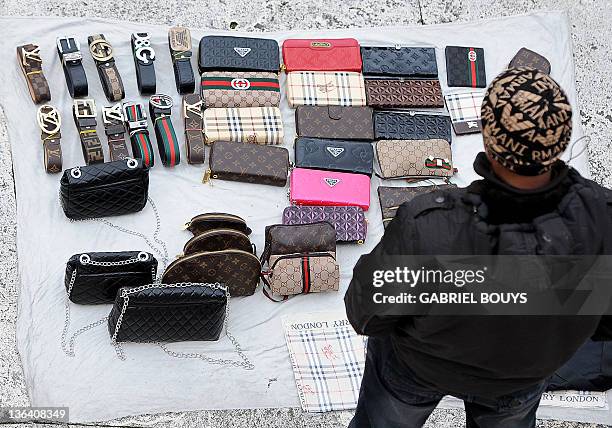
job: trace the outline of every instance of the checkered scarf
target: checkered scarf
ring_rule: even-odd
[[[305,105],[314,106],[340,105],[341,106],[366,106],[366,95],[363,74],[355,72],[335,72],[313,71],[299,71],[287,73],[287,95],[288,101],[291,106]]]
[[[482,105],[483,136],[486,150],[491,157],[508,169],[520,175],[531,176],[539,175],[549,171],[565,150],[570,142],[572,127],[572,108],[565,94],[558,84],[548,75],[530,68],[512,68],[502,73],[491,83]]]
[[[366,343],[365,337],[357,335],[348,322],[344,314],[320,313],[298,314],[297,318],[287,317],[283,319],[286,340],[292,363],[302,409],[308,412],[324,412],[338,410],[355,409],[358,400],[360,385],[365,365]]]
[[[206,144],[210,144],[216,141],[229,141],[262,144],[281,144],[284,136],[281,113],[279,107],[253,107],[251,108],[209,108],[204,111],[204,131]]]

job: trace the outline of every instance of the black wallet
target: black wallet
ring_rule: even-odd
[[[200,39],[198,64],[200,72],[209,71],[224,71],[233,70],[278,72],[280,68],[279,47],[276,40],[270,39],[224,36],[206,36]]]
[[[487,86],[485,64],[484,49],[480,48],[469,47],[447,46],[445,51],[446,57],[447,79],[447,83],[449,87],[461,87],[484,88]]]
[[[451,143],[451,122],[449,117],[444,115],[419,114],[396,112],[379,111],[374,113],[374,124],[375,140],[381,140],[385,139],[392,140],[416,140],[443,139]]]
[[[141,211],[148,201],[149,168],[144,166],[141,160],[126,158],[127,159],[105,163],[100,163],[77,167],[65,170],[60,181],[60,201],[65,214],[68,218],[77,220],[119,215]]]
[[[372,145],[368,142],[357,142],[353,141],[310,138],[301,137],[296,139],[295,144],[295,166],[302,168],[310,168],[344,172],[348,172],[366,174],[371,176],[373,172],[373,159],[374,157]]]
[[[65,285],[68,296],[71,301],[78,304],[106,304],[114,302],[120,287],[137,287],[155,282],[158,262],[152,254],[145,252],[129,251],[127,252],[96,252],[75,254],[67,261],[65,276]]]
[[[438,76],[438,72],[435,48],[419,47],[362,47],[361,52],[364,75],[383,76],[412,77],[423,77],[434,78]]]

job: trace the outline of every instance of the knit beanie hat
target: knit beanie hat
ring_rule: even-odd
[[[567,147],[570,141],[572,126],[572,115],[571,106],[565,94],[558,84],[548,75],[531,68],[512,68],[505,71],[493,80],[487,91],[482,104],[482,114],[483,136],[485,149],[490,156],[506,168],[520,175],[533,176],[542,174],[551,169]]]

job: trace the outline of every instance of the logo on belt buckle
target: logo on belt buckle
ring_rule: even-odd
[[[163,109],[168,109],[172,107],[173,105],[173,101],[171,97],[167,95],[163,94],[154,94],[156,95],[152,95],[149,99],[150,105],[156,108]]]
[[[251,84],[249,80],[245,78],[235,78],[231,80],[230,84],[233,89],[238,90],[246,90],[250,88]]]
[[[73,105],[73,111],[76,118],[95,118],[97,114],[95,103],[94,99],[77,99],[79,100],[74,100]]]
[[[102,118],[104,124],[113,124],[117,122],[122,123],[124,122],[124,117],[122,109],[122,103],[118,103],[114,105],[109,107],[102,107]]]
[[[43,105],[38,108],[37,115],[37,120],[39,128],[45,133],[50,135],[58,133],[60,131],[61,123],[61,117],[58,110],[54,107],[50,105]]]
[[[89,46],[90,52],[94,60],[101,62],[107,62],[113,58],[113,49],[111,45],[104,39],[97,39],[93,40]]]
[[[56,43],[59,53],[65,55],[67,50],[80,51],[80,45],[76,37],[63,36],[65,37],[59,37],[56,39]],[[66,49],[61,45],[63,40],[66,44]]]
[[[155,52],[151,45],[150,41],[151,37],[148,33],[132,33],[132,45],[133,43],[134,56],[145,64],[147,64],[155,59]]]

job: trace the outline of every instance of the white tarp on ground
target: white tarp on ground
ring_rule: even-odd
[[[129,100],[145,100],[138,96],[129,40],[131,32],[146,31],[153,33],[159,92],[172,94],[176,105],[181,104],[175,88],[165,26],[76,18],[0,18],[3,36],[1,40],[0,97],[7,119],[13,156],[17,198],[19,272],[21,285],[17,334],[27,385],[33,405],[70,406],[71,421],[100,420],[141,413],[188,410],[299,406],[299,402],[280,320],[283,314],[342,309],[342,297],[357,257],[375,246],[383,231],[376,195],[377,178],[371,187],[372,207],[368,213],[370,231],[365,246],[345,246],[338,250],[342,273],[341,293],[301,296],[282,304],[270,302],[259,292],[249,298],[233,299],[230,327],[256,365],[255,371],[215,367],[199,361],[171,359],[155,346],[126,344],[127,362],[117,360],[104,326],[82,335],[76,346],[76,358],[67,358],[60,348],[64,298],[63,274],[66,261],[73,253],[89,251],[149,250],[143,242],[97,223],[70,223],[63,215],[57,198],[59,176],[43,173],[40,133],[35,122],[35,110],[15,58],[16,45],[33,42],[41,46],[44,70],[52,89],[52,104],[59,108],[63,117],[62,134],[64,168],[83,164],[80,145],[71,114],[71,102],[55,47],[55,36],[75,35],[81,43],[92,96],[100,107],[106,103],[93,62],[85,47],[88,34],[103,33],[114,47],[117,64],[123,78]],[[515,53],[524,45],[550,58],[554,77],[562,84],[576,108],[571,39],[567,17],[562,13],[545,13],[472,23],[392,28],[272,32],[265,36],[280,40],[290,37],[356,37],[363,45],[436,45],[441,84],[446,91],[444,51],[445,45],[475,45],[485,48],[488,82],[503,69]],[[179,254],[189,236],[180,226],[195,214],[210,211],[229,211],[245,217],[254,232],[251,238],[262,249],[264,225],[280,222],[282,209],[288,204],[285,189],[255,185],[216,181],[213,187],[200,184],[204,168],[183,163],[171,170],[158,165],[151,171],[150,194],[160,209],[162,221],[161,237],[166,241],[171,255]],[[463,187],[476,178],[470,164],[482,145],[478,135],[456,139],[453,145],[454,162],[459,169],[455,182]],[[599,422],[612,420],[610,413],[543,408],[540,416]],[[114,219],[117,224],[151,235],[155,223],[150,205],[143,212]],[[107,314],[111,306],[73,307],[72,331]],[[235,357],[227,339],[216,343],[171,345],[176,350],[200,350],[228,358]],[[294,136],[293,114],[283,97],[282,107],[286,128],[285,146],[291,147]],[[571,163],[584,174],[588,174],[586,152]],[[224,34],[219,31],[191,30],[195,41],[206,34]],[[176,107],[173,121],[180,137],[183,127]],[[580,136],[578,115],[575,117],[575,139]],[[574,155],[583,151],[581,144],[574,148]]]

